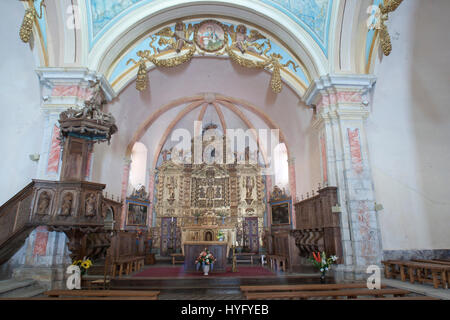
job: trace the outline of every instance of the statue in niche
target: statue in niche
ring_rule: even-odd
[[[214,192],[214,188],[212,186],[208,186],[207,188],[206,195],[207,200],[206,205],[208,207],[213,207]]]
[[[206,231],[205,234],[205,236],[204,240],[207,241],[213,241],[213,236],[211,231]]]
[[[254,178],[249,176],[247,176],[245,182],[246,193],[246,197],[247,199],[251,199],[252,198],[252,194],[254,186]]]
[[[91,194],[88,194],[85,204],[85,216],[89,216],[88,217],[97,215],[96,214],[96,203],[95,194],[93,193],[89,193]]]
[[[221,188],[219,187],[217,187],[216,190],[215,198],[219,198],[218,199],[222,198],[221,192]]]
[[[176,178],[172,176],[173,177],[168,177],[168,184],[167,182],[168,194],[169,197],[168,200],[171,205],[175,199],[175,192],[177,180]]]
[[[48,210],[50,203],[51,198],[47,191],[45,191],[41,193],[39,197],[38,204],[37,214],[40,215],[44,215],[48,214]]]
[[[166,149],[161,152],[163,159],[163,161],[167,161],[168,160],[168,156],[171,155],[171,151],[170,151]]]
[[[68,216],[71,214],[73,199],[73,194],[71,193],[67,193],[64,195],[63,202],[61,207],[61,211],[60,215],[64,216]]]
[[[205,191],[203,187],[199,187],[199,198],[205,198],[206,196]]]

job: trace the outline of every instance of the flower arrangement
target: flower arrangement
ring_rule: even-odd
[[[330,269],[332,264],[333,264],[337,261],[338,257],[334,255],[327,257],[325,252],[319,253],[321,252],[313,252],[313,257],[309,259],[311,261],[313,265],[319,269],[322,274],[322,276],[325,276],[326,272]]]
[[[223,231],[219,230],[217,234],[217,240],[222,241],[224,240],[224,235]]]
[[[211,271],[213,266],[213,265],[216,260],[216,258],[210,252],[206,247],[205,250],[201,252],[199,256],[196,258],[195,263],[197,267],[197,271],[199,269],[200,265],[208,265],[211,267]]]
[[[81,272],[81,275],[84,275],[87,271],[93,264],[91,260],[85,257],[83,260],[77,260],[72,263],[72,265],[75,265],[79,267]]]

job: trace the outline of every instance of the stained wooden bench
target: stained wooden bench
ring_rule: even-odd
[[[172,259],[172,264],[175,265],[177,263],[184,263],[184,256],[182,253],[173,253],[172,255],[171,253]],[[175,259],[178,257],[182,257],[183,259],[183,260],[179,260]]]
[[[112,276],[115,277],[118,269],[118,274],[120,278],[124,272],[127,276],[128,275],[133,272],[138,271],[144,266],[145,256],[133,256],[129,257],[121,257],[117,259],[114,259],[112,263]]]
[[[346,297],[349,299],[356,299],[361,296],[364,297],[383,298],[386,296],[402,297],[412,292],[400,289],[343,289],[341,290],[324,290],[312,291],[268,292],[261,292],[247,293],[245,297],[249,300],[259,300],[264,299],[268,300],[279,299],[301,299],[303,300],[313,298],[331,298],[338,299],[342,297]]]
[[[267,255],[267,260],[268,258],[270,268],[277,271],[280,271],[280,269],[284,272],[286,271],[286,267],[288,262],[288,257],[281,255]]]
[[[156,300],[158,299],[159,291],[142,291],[120,290],[52,290],[43,293],[50,298],[57,298],[78,299],[85,300],[89,298],[98,299],[121,299],[119,300],[127,299],[134,300],[132,299]]]
[[[410,261],[416,262],[429,263],[443,265],[450,265],[450,261],[440,260],[433,260],[417,259],[413,259]]]
[[[346,289],[363,289],[367,288],[367,282],[359,282],[361,283],[337,284],[311,284],[289,285],[266,285],[244,286],[239,287],[244,294],[244,295],[250,292],[272,292],[287,291],[285,292],[294,291],[324,291]],[[386,288],[386,285],[382,284],[380,288]]]
[[[444,288],[448,289],[448,285],[450,284],[450,265],[409,261],[390,260],[381,262],[385,265],[385,278],[394,278],[399,274],[402,281],[407,281],[406,268],[411,283],[415,283],[416,280],[421,283],[428,282],[432,282],[435,288],[439,288],[439,284]]]

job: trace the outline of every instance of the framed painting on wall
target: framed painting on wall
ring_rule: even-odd
[[[141,202],[127,199],[127,217],[126,222],[127,226],[147,226],[147,219],[149,208],[149,203],[147,202]]]
[[[276,203],[271,204],[272,214],[272,225],[289,225],[291,221],[290,216],[291,209],[290,200],[285,200],[287,201],[283,201]]]

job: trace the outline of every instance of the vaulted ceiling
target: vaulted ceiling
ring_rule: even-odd
[[[174,26],[175,21],[180,20],[187,23],[198,23],[205,19],[214,19],[226,24],[243,24],[262,33],[270,39],[274,45],[271,52],[282,55],[286,60],[291,60],[301,67],[295,72],[290,68],[291,75],[282,74],[283,82],[291,86],[301,98],[310,84],[321,76],[332,73],[369,73],[376,51],[377,42],[374,33],[367,30],[368,8],[377,3],[381,0],[210,0],[63,0],[59,1],[47,1],[43,17],[38,20],[35,32],[39,45],[35,46],[42,67],[84,67],[104,75],[112,85],[117,94],[136,78],[131,66],[125,66],[126,62],[139,50],[148,45],[149,36],[168,26]],[[25,5],[39,7],[40,1],[26,0]],[[75,27],[69,26],[75,20]]]

